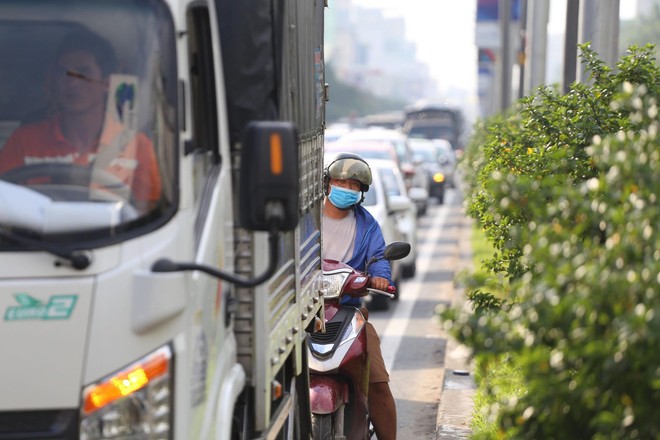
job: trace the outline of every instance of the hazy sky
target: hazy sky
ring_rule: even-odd
[[[419,60],[427,64],[441,91],[456,88],[465,89],[471,92],[476,88],[476,61],[475,32],[476,0],[352,0],[354,5],[383,10],[385,15],[404,16],[408,40],[416,42]],[[565,14],[566,0],[551,0],[549,31],[563,32],[563,21]],[[637,0],[620,0],[621,16],[627,18],[633,15]]]

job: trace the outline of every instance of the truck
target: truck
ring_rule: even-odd
[[[403,131],[410,137],[414,138],[437,139],[447,139],[451,144],[453,149],[458,150],[462,150],[464,141],[464,117],[461,109],[453,105],[445,103],[436,103],[423,100],[404,108]]]
[[[318,327],[323,311],[320,223],[321,216],[325,96],[323,44],[323,0],[0,0],[0,48],[0,160],[0,242],[0,439],[306,439],[312,434],[305,332]],[[93,126],[91,96],[103,96],[101,116]],[[71,131],[92,136],[92,144],[73,143]],[[20,166],[3,170],[17,153],[22,153]]]

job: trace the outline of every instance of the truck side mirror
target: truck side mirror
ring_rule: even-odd
[[[265,271],[255,278],[247,278],[212,267],[191,262],[177,262],[164,258],[157,261],[152,265],[152,271],[158,273],[197,270],[243,287],[254,287],[268,280],[277,271],[279,244],[279,232],[292,230],[297,226],[299,209],[299,164],[297,144],[297,132],[294,125],[286,122],[270,121],[250,122],[246,128],[242,148],[239,183],[239,213],[241,226],[248,230],[269,231],[269,263]]]
[[[289,231],[294,229],[298,223],[299,200],[299,159],[297,145],[297,131],[293,123],[278,121],[253,121],[247,125],[243,137],[239,189],[239,214],[242,227],[249,230],[266,231]]]

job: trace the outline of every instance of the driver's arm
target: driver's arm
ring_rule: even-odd
[[[20,128],[12,134],[0,151],[0,174],[23,165],[24,165],[23,144],[22,139],[23,141],[22,129]]]
[[[141,132],[137,136],[137,151],[138,166],[132,183],[134,198],[136,206],[140,212],[148,212],[156,206],[162,195],[162,184],[160,172],[153,144],[149,138]]]

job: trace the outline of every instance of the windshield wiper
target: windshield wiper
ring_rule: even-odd
[[[31,246],[44,251],[68,261],[72,267],[79,270],[83,270],[90,266],[92,260],[88,251],[66,249],[59,246],[41,241],[23,234],[16,231],[8,232],[4,229],[0,227],[0,238],[16,243]]]

